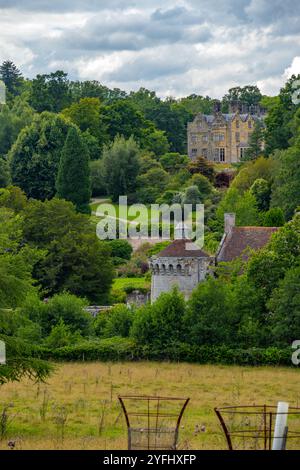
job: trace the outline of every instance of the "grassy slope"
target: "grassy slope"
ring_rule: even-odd
[[[12,417],[6,438],[0,442],[0,449],[7,448],[8,439],[16,439],[16,449],[126,449],[127,444],[125,423],[117,399],[117,394],[159,394],[167,396],[189,396],[191,400],[183,419],[180,431],[180,447],[191,449],[225,448],[225,442],[213,410],[214,406],[246,404],[273,404],[283,399],[297,405],[299,401],[299,370],[279,368],[255,368],[216,366],[203,366],[187,364],[150,363],[84,363],[62,364],[46,384],[38,385],[28,381],[1,386],[0,415],[4,404],[10,403],[14,405],[8,412]],[[66,407],[67,415],[64,440],[61,439],[61,426],[57,423],[61,415],[61,406]],[[45,395],[49,400],[46,409],[45,421],[41,417]],[[99,425],[103,407],[105,408],[103,425],[99,436]],[[196,425],[205,426],[205,432],[194,433]]]

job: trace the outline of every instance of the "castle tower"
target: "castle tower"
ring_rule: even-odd
[[[187,238],[179,238],[174,240],[171,244],[156,255],[151,258],[149,263],[152,273],[151,296],[151,302],[153,302],[159,297],[161,293],[171,291],[173,287],[177,286],[187,300],[194,289],[200,282],[204,280],[208,272],[209,265],[212,263],[212,258],[203,251],[198,248],[197,245]]]

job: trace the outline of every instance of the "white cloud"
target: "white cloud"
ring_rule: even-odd
[[[289,76],[300,73],[300,58],[298,54],[300,39],[299,4],[291,0],[269,2],[265,0],[187,0],[170,1],[146,0],[142,3],[135,0],[106,0],[85,2],[81,0],[26,1],[0,0],[0,60],[11,59],[20,67],[25,75],[33,76],[37,73],[46,73],[58,68],[66,70],[72,79],[96,79],[111,87],[119,87],[128,91],[143,86],[157,91],[159,95],[182,96],[193,93],[206,94],[219,98],[231,87],[237,85],[258,84],[264,94],[276,94]]]

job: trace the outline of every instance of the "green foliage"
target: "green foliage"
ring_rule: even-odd
[[[205,201],[207,199],[212,195],[213,191],[213,187],[208,178],[201,174],[194,174],[190,180],[191,186],[196,186],[198,189],[200,194],[200,198],[201,202]]]
[[[263,226],[272,227],[279,227],[283,226],[285,222],[284,215],[282,209],[281,209],[277,207],[273,207],[263,214]]]
[[[182,295],[175,289],[172,292],[161,294],[154,304],[144,306],[136,312],[131,331],[132,337],[140,344],[145,345],[149,344],[155,347],[163,348],[175,341],[180,341],[182,337],[183,325],[183,320],[185,309],[185,303]]]
[[[96,149],[100,152],[97,158],[99,158],[101,150],[104,144],[108,142],[108,135],[106,127],[103,121],[102,112],[102,108],[99,98],[93,97],[80,98],[79,102],[72,103],[70,107],[63,110],[62,114],[68,118],[79,127],[82,132],[91,141],[90,137],[95,138],[98,145]],[[94,151],[93,153],[98,153]]]
[[[93,160],[95,161],[90,161],[90,172],[91,186],[92,196],[102,196],[106,194],[106,184],[105,177],[104,164],[103,160]]]
[[[300,215],[297,214],[294,219],[279,229],[272,237],[267,246],[253,255],[250,260],[247,269],[248,278],[253,282],[255,286],[261,290],[266,300],[269,298],[273,289],[277,287],[280,280],[283,279],[288,268],[298,267],[300,258]]]
[[[111,361],[132,360],[134,357],[134,341],[129,338],[112,337],[112,338],[103,339],[95,341],[84,341],[78,344],[55,349],[54,351],[45,350],[44,357],[62,361],[80,361],[84,360],[91,361]]]
[[[251,194],[255,197],[257,207],[259,211],[266,211],[269,209],[271,193],[271,188],[269,184],[265,179],[261,178],[257,179],[256,179],[250,189]]]
[[[65,324],[61,317],[58,322],[52,327],[49,336],[45,339],[44,343],[47,348],[53,349],[71,345],[76,343],[83,339],[78,331],[72,333],[71,327]]]
[[[143,174],[138,176],[137,180],[137,184],[139,188],[137,192],[137,200],[141,203],[153,203],[161,195],[168,183],[170,178],[167,172],[161,168],[152,168]]]
[[[198,204],[202,202],[201,199],[201,194],[198,188],[198,186],[195,185],[187,187],[184,193],[182,202],[184,203],[182,204],[192,204],[194,209],[195,209],[196,204]]]
[[[21,316],[28,319],[33,323],[40,326],[42,337],[45,337],[51,334],[52,329],[58,325],[61,326],[55,329],[53,335],[65,330],[73,334],[78,335],[78,331],[82,335],[86,336],[91,333],[92,323],[92,318],[90,314],[84,310],[84,309],[87,304],[84,300],[66,292],[64,293],[56,295],[42,302],[37,296],[28,296],[20,311]]]
[[[262,99],[262,95],[259,89],[256,85],[247,85],[243,87],[238,86],[229,89],[227,94],[223,98],[223,106],[232,102],[238,102],[243,103],[249,105],[255,105],[259,103]]]
[[[30,92],[30,105],[38,112],[47,111],[57,113],[68,106],[71,101],[71,95],[69,89],[69,85],[66,72],[58,71],[49,74],[37,75],[32,81]]]
[[[219,223],[222,224],[224,219],[224,213],[228,213],[232,212],[236,214],[236,222],[238,226],[255,226],[259,225],[260,218],[255,197],[250,191],[246,191],[242,196],[237,189],[232,186],[226,193],[219,205],[216,212]]]
[[[185,155],[182,155],[177,152],[169,152],[171,153],[166,153],[160,156],[159,160],[164,170],[170,173],[171,174],[176,174],[180,169],[185,168],[189,162],[189,158]]]
[[[7,91],[9,95],[14,96],[18,95],[20,92],[23,79],[22,74],[13,62],[9,60],[5,60],[0,66],[0,79],[5,83]]]
[[[193,176],[195,173],[199,173],[203,175],[209,179],[209,181],[213,183],[215,179],[215,171],[213,165],[203,157],[196,157],[198,158],[189,162],[188,169],[189,171]]]
[[[130,329],[132,325],[134,315],[132,311],[124,305],[117,305],[109,311],[106,317],[106,323],[103,330],[103,336],[108,338],[116,336],[123,337],[128,337],[129,335]]]
[[[0,188],[8,186],[8,185],[10,181],[10,174],[9,165],[6,158],[0,156]]]
[[[288,149],[284,151],[279,151],[275,153],[274,158],[278,166],[274,178],[274,182],[272,186],[272,190],[271,207],[280,207],[283,211],[287,221],[293,216],[295,210],[299,204],[300,198],[300,187],[299,183],[300,175],[299,157],[300,147],[300,137],[298,137],[296,143]]]
[[[90,212],[89,206],[90,196],[91,196],[90,185],[89,160],[87,148],[76,128],[71,128],[68,132],[66,140],[63,148],[59,165],[56,183],[57,195],[59,197],[71,201],[79,212],[88,213]]]
[[[34,264],[41,259],[41,253],[36,249],[21,245],[22,235],[22,220],[19,216],[15,216],[13,212],[5,208],[0,208],[0,308],[17,307],[23,303],[28,293],[32,292],[34,289],[33,285],[32,272]]]
[[[108,242],[111,252],[111,256],[114,257],[118,257],[126,260],[130,260],[133,249],[130,243],[126,240],[116,239],[117,240],[112,240]]]
[[[231,308],[232,301],[230,291],[226,283],[210,278],[205,282],[200,284],[193,293],[187,307],[186,313],[184,317],[184,329],[185,333],[184,338],[191,344],[201,345],[203,344],[212,345],[229,344],[231,341],[233,329],[232,311]]]
[[[28,204],[24,213],[24,222],[23,227],[25,240],[30,244],[46,251],[46,256],[35,266],[34,276],[45,291],[50,295],[66,290],[80,297],[86,297],[93,302],[104,302],[110,289],[113,275],[109,249],[107,244],[98,240],[93,227],[87,216],[75,212],[73,205],[69,202],[55,198],[43,203],[39,201],[33,201]]]
[[[268,159],[261,157],[256,160],[252,162],[248,162],[243,165],[230,186],[237,189],[241,193],[242,193],[250,189],[251,187],[257,179],[264,179],[271,185],[273,177],[275,171],[276,163],[272,158]]]
[[[282,346],[288,346],[292,344],[294,340],[300,338],[300,294],[299,290],[300,282],[300,266],[287,271],[284,278],[280,281],[278,287],[272,292],[272,296],[268,302],[268,306],[271,313],[272,333],[276,341],[275,345]]]
[[[25,193],[19,188],[14,186],[10,186],[4,189],[0,189],[0,207],[5,207],[11,210],[16,213],[22,212],[25,208],[27,203],[27,199]]]
[[[0,107],[0,156],[5,157],[16,140],[20,131],[26,126],[31,124],[34,116],[34,112],[30,107],[27,101],[27,95],[23,93],[23,95],[16,97],[12,106],[2,105]]]
[[[249,138],[249,143],[248,141],[249,146],[246,151],[244,159],[247,160],[254,160],[256,159],[263,154],[264,132],[264,126],[262,122],[258,120],[255,123],[254,129]]]
[[[19,381],[23,378],[28,378],[37,381],[44,381],[53,370],[53,366],[43,360],[39,359],[40,350],[26,342],[4,335],[3,336],[0,331],[0,340],[4,341],[6,345],[6,353],[7,357],[6,364],[0,366],[0,385],[8,382]]]
[[[23,129],[20,133],[15,143],[9,153],[9,157],[11,162],[11,170],[13,183],[18,186],[25,192],[28,197],[44,200],[53,197],[55,193],[55,183],[62,150],[70,127],[75,126],[64,119],[63,117],[45,112],[35,118],[31,125]]]
[[[107,192],[111,195],[113,202],[117,202],[120,195],[129,195],[134,193],[136,189],[136,182],[139,171],[139,165],[140,151],[132,136],[127,140],[123,137],[117,136],[111,146],[105,147],[103,153],[104,171],[107,187]]]

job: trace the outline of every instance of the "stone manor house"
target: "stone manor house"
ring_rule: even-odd
[[[235,163],[240,161],[249,145],[249,138],[254,129],[256,121],[259,120],[263,123],[264,110],[257,106],[248,107],[239,103],[230,105],[230,112],[227,114],[222,113],[220,109],[220,103],[216,102],[213,115],[206,115],[201,113],[197,114],[193,122],[188,123],[187,130],[188,156],[193,160],[201,156],[213,162],[224,163]]]

